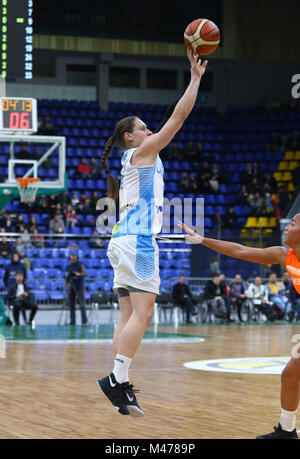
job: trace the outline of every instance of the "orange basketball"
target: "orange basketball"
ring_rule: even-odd
[[[220,32],[217,25],[211,21],[207,19],[196,19],[188,25],[185,31],[184,36],[184,42],[188,48],[192,49],[193,53],[200,56],[210,55],[219,46],[220,40]]]

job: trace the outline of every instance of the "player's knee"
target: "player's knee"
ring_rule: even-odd
[[[281,375],[281,381],[284,383],[298,383],[300,380],[300,368],[296,368],[300,365],[296,365],[294,362],[294,364],[290,364],[285,367]]]

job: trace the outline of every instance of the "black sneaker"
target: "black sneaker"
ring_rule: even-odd
[[[118,384],[112,372],[110,375],[102,379],[97,381],[99,386],[115,408],[117,409],[120,414],[125,415],[131,415],[126,405],[128,403],[124,390],[124,384]]]
[[[134,386],[128,382],[122,383],[124,392],[126,399],[126,404],[127,408],[129,411],[131,416],[136,417],[144,416],[144,412],[143,411],[138,404],[137,399],[136,401],[135,393],[139,391],[133,389]]]
[[[278,427],[274,427],[274,432],[261,436],[256,437],[256,439],[298,439],[298,437],[296,429],[295,429],[292,431],[291,432],[283,430],[280,424],[279,422]]]

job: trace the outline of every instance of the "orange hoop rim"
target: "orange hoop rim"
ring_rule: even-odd
[[[34,183],[40,181],[40,178],[26,177],[21,177],[16,179],[20,188],[27,188],[29,184]]]

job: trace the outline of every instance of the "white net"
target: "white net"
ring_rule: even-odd
[[[24,203],[31,203],[35,201],[38,188],[39,184],[39,179],[28,179],[30,180],[22,179],[17,179],[17,183],[20,196],[20,201]]]

